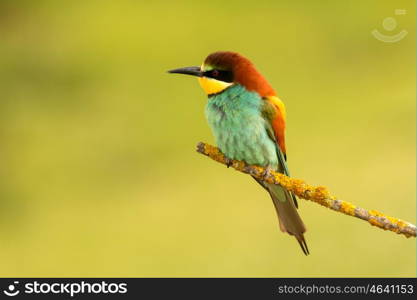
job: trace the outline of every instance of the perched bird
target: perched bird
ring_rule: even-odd
[[[230,159],[242,160],[249,164],[262,166],[267,168],[267,172],[274,170],[289,175],[286,159],[285,134],[285,126],[286,114],[284,105],[266,79],[260,74],[249,60],[236,52],[221,51],[210,54],[204,61],[201,67],[196,66],[175,69],[167,72],[197,76],[201,86],[208,96],[208,100],[205,111],[206,117],[214,135],[217,145],[224,154]],[[278,216],[280,229],[295,237],[300,245],[303,252],[307,255],[309,251],[303,235],[306,228],[297,211],[298,204],[295,195],[278,185],[270,184],[261,180],[255,179],[270,194]]]

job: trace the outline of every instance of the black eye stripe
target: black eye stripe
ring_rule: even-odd
[[[207,71],[204,72],[204,76],[207,77],[222,81],[227,82],[233,82],[233,73],[230,71],[214,69],[213,70]]]

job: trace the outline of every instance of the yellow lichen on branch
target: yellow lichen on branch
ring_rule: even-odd
[[[241,161],[227,159],[219,149],[213,146],[200,142],[197,146],[197,151],[220,163],[224,164],[244,173],[249,174],[256,178],[272,184],[278,184],[290,191],[300,198],[312,201],[335,211],[351,216],[359,218],[368,222],[372,225],[382,229],[405,235],[407,237],[416,237],[416,226],[412,224],[393,217],[387,216],[375,210],[367,210],[356,206],[350,203],[338,199],[330,194],[326,187],[320,186],[315,187],[308,184],[302,180],[298,179],[294,179],[280,173],[272,171],[266,176],[265,168],[252,165],[248,165]]]

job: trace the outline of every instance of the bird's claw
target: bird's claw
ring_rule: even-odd
[[[264,171],[263,171],[261,175],[264,180],[268,179],[268,178],[272,177],[272,173],[273,169],[272,168],[268,166],[269,167],[266,167]]]
[[[233,160],[228,158],[225,158],[225,163],[228,169],[233,163]]]

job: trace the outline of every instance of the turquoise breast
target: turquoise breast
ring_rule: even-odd
[[[278,162],[276,144],[268,135],[266,128],[267,124],[261,113],[262,99],[257,93],[247,91],[242,85],[235,85],[216,95],[210,96],[205,111],[207,120],[216,140],[217,145],[220,149],[228,158],[242,160],[249,164],[254,164],[262,166],[269,166],[277,170]]]

